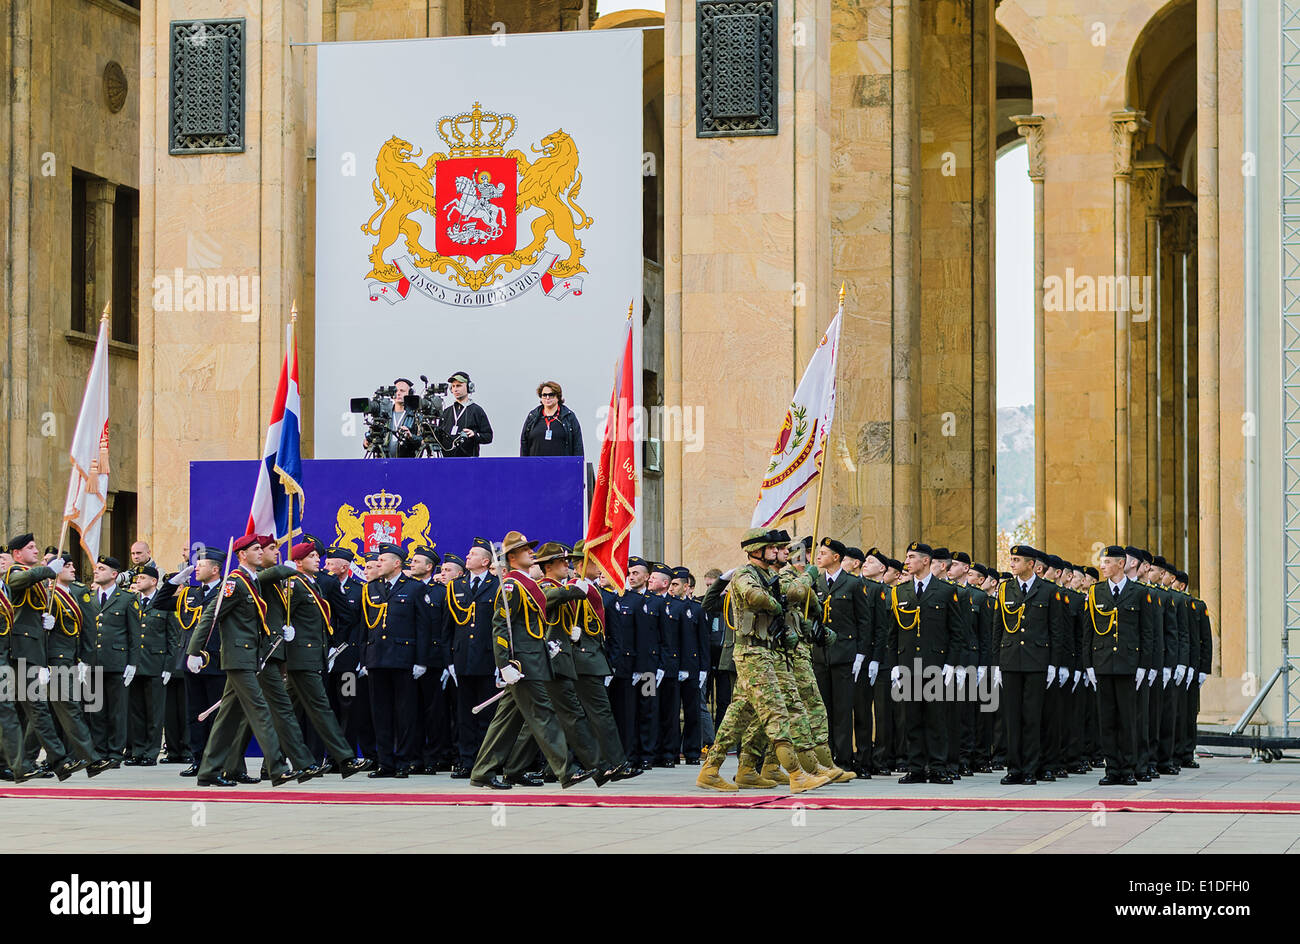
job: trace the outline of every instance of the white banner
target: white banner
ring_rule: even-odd
[[[642,36],[629,29],[318,46],[315,403],[314,441],[316,458],[357,458],[363,454],[364,423],[349,413],[349,402],[401,377],[442,382],[455,371],[467,371],[476,386],[471,398],[487,412],[495,436],[483,456],[516,456],[525,415],[538,404],[536,389],[544,381],[556,382],[581,423],[587,462],[598,459],[600,423],[609,398],[609,366],[619,355],[630,301],[639,327],[642,290]],[[640,329],[635,332],[636,370],[641,373]]]

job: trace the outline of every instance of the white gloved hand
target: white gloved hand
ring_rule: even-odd
[[[868,675],[869,683],[873,686],[875,685],[880,665],[878,661],[874,660],[868,664]]]
[[[295,639],[296,632],[295,628],[291,625],[283,625],[282,630],[283,638],[286,643],[291,642]]]
[[[677,674],[677,680],[679,683],[687,681],[689,677],[689,672],[683,670],[679,670]]]
[[[698,685],[700,688],[704,688],[706,684],[708,674],[707,670],[701,670],[698,674]]]
[[[1142,683],[1146,674],[1146,670],[1138,667],[1135,678],[1136,682],[1135,689],[1140,689]]]
[[[500,670],[502,679],[508,686],[517,683],[523,676],[521,672],[513,665],[508,664]]]
[[[655,683],[656,687],[660,685],[664,676],[664,670],[659,669],[654,672]]]
[[[552,640],[547,642],[547,646],[550,657],[554,657],[561,651],[561,647],[559,643]]]
[[[584,593],[588,592],[592,585],[590,580],[584,577],[578,577],[573,583],[573,585],[581,589]]]
[[[89,666],[82,662],[78,662],[76,667],[77,673],[77,683],[85,683],[89,672]]]
[[[1049,689],[1055,680],[1056,674],[1056,667],[1050,664],[1047,669],[1046,686]]]
[[[357,673],[357,677],[360,678],[366,677],[368,673],[368,669],[364,666],[360,666]]]
[[[575,626],[570,629],[569,636],[570,640],[575,643],[579,642],[582,633],[581,627]]]
[[[1154,680],[1156,676],[1156,668],[1152,668],[1148,670],[1147,681],[1149,685],[1154,683]]]
[[[1089,683],[1096,689],[1097,682],[1094,667],[1088,667],[1086,673]]]
[[[441,689],[445,690],[450,674],[449,669],[444,669],[440,676]]]
[[[412,675],[413,679],[417,680],[424,676],[427,671],[427,667],[419,664],[412,666]]]
[[[1172,676],[1173,670],[1167,666],[1161,669],[1162,679],[1162,688],[1167,687]]]
[[[129,686],[136,674],[136,666],[128,664],[123,673],[123,680],[124,686]]]
[[[864,655],[860,654],[856,654],[852,666],[852,676],[854,681],[857,681],[861,667],[865,659]]]
[[[201,656],[195,655],[189,655],[186,660],[186,668],[190,673],[195,674],[201,671],[203,664]]]
[[[1173,678],[1176,685],[1181,684],[1182,683],[1187,671],[1187,666],[1180,664],[1174,668]]]
[[[721,577],[717,578],[725,582],[729,582],[733,577],[737,568],[733,568],[719,576]]]
[[[1075,670],[1073,674],[1073,683],[1071,687],[1071,694],[1077,689],[1082,674],[1079,670]],[[1085,682],[1085,688],[1087,687]]]
[[[952,665],[944,664],[942,670],[942,677],[944,686],[946,687],[952,683],[954,672],[954,668]]]
[[[44,629],[48,631],[54,628],[55,624],[55,618],[51,613],[47,612],[42,614],[42,624]]]
[[[612,675],[608,675],[604,677],[604,686],[608,688],[612,681],[613,677]]]
[[[993,687],[1002,687],[1002,674],[999,666],[993,666]]]
[[[340,651],[338,647],[331,647],[327,653],[327,671],[332,671],[336,659]]]
[[[179,571],[166,580],[171,586],[179,586],[186,582],[191,574],[195,569],[193,565],[187,565]]]
[[[901,666],[895,666],[891,668],[890,678],[892,686],[901,687],[901,677],[902,671]]]
[[[452,684],[459,686],[458,685],[458,680],[456,671],[454,665],[449,665],[448,670]]]
[[[1066,667],[1060,667],[1058,670],[1058,684],[1063,687],[1068,679],[1069,677],[1069,669]]]
[[[978,666],[976,670],[976,688],[982,687],[983,681],[986,676],[987,671],[985,666]]]
[[[1208,673],[1202,672],[1197,672],[1197,683],[1198,687],[1203,685],[1205,681],[1208,677]]]
[[[50,683],[51,675],[49,668],[43,666],[38,669],[38,683],[41,687],[45,687]]]
[[[162,671],[161,676],[162,683],[165,687],[168,684],[171,678],[171,671]]]

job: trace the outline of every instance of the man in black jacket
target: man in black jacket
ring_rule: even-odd
[[[438,437],[443,448],[443,455],[448,458],[480,456],[480,446],[492,443],[493,432],[487,416],[481,407],[470,400],[469,394],[473,392],[473,384],[467,372],[459,371],[447,378],[454,402],[444,409],[439,422]]]

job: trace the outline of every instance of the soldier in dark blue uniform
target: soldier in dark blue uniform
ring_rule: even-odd
[[[488,699],[495,693],[495,665],[491,649],[492,603],[499,588],[499,579],[487,570],[492,561],[492,544],[486,538],[476,537],[465,557],[467,573],[448,584],[445,606],[448,629],[452,638],[452,656],[448,670],[457,687],[458,761],[450,776],[456,779],[468,779],[495,709],[492,705],[475,716],[472,708]]]
[[[435,580],[435,575],[440,576],[441,558],[431,547],[416,547],[411,549],[408,559],[407,575],[424,586],[422,605],[427,608],[432,630],[428,670],[417,682],[418,710],[418,752],[410,770],[411,774],[436,775],[440,755],[449,750],[450,730],[443,730],[447,717],[441,706],[444,689],[444,675],[447,669],[447,648],[444,644],[446,593],[444,585]]]
[[[657,563],[653,569],[648,587],[658,601],[660,634],[659,659],[659,671],[663,674],[657,675],[656,694],[657,727],[654,752],[656,766],[674,768],[680,758],[681,738],[681,718],[680,652],[682,641],[682,624],[685,614],[684,604],[669,593],[674,571],[664,563]],[[649,614],[653,615],[655,604],[648,598]]]
[[[198,586],[184,586],[178,591],[175,618],[182,633],[182,644],[172,671],[183,673],[186,693],[188,742],[192,763],[179,774],[184,777],[197,776],[210,731],[215,719],[214,712],[200,722],[198,715],[220,701],[225,685],[225,674],[220,667],[220,659],[215,657],[219,641],[214,626],[203,647],[202,667],[198,673],[184,672],[186,645],[207,604],[213,600],[220,589],[227,554],[223,551],[206,546],[196,555],[194,576]]]
[[[641,771],[640,758],[636,756],[637,730],[637,695],[634,681],[636,656],[635,615],[642,601],[639,593],[606,584],[600,590],[606,616],[606,655],[612,674],[608,682],[610,705],[629,766]],[[629,574],[633,566],[645,566],[641,558],[631,557],[628,561]]]
[[[689,570],[685,567],[674,568],[670,592],[680,603],[679,689],[683,720],[681,735],[681,753],[688,765],[700,764],[702,747],[701,734],[703,690],[709,666],[710,650],[707,618],[701,605],[689,595],[694,582]]]
[[[178,584],[188,578],[190,567],[160,582],[157,567],[146,563],[135,571],[131,588],[140,596],[141,614],[141,635],[135,642],[136,672],[128,688],[128,756],[124,763],[131,766],[155,766],[160,748],[166,695],[164,677],[169,681],[177,653],[172,647],[171,626],[177,605],[176,592]]]
[[[369,701],[369,678],[358,677],[358,668],[364,644],[364,628],[361,618],[361,601],[366,582],[354,573],[355,555],[349,548],[331,547],[326,550],[322,580],[327,577],[336,582],[341,599],[333,613],[335,629],[334,641],[327,655],[327,696],[346,737],[362,758],[374,760],[376,754],[374,730]]]
[[[658,725],[658,710],[657,687],[662,678],[660,663],[660,649],[662,601],[650,588],[650,564],[637,558],[635,564],[629,559],[627,600],[632,606],[634,637],[633,681],[635,693],[637,718],[634,746],[629,752],[631,761],[645,770],[652,769],[656,761]]]

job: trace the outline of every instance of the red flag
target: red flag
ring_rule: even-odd
[[[605,425],[585,541],[585,550],[597,563],[618,591],[625,585],[631,528],[635,518],[636,475],[632,413],[634,404],[632,323],[629,319],[626,341],[618,366]]]

